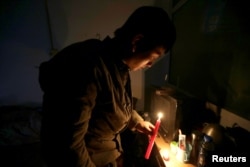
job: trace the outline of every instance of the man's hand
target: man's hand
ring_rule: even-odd
[[[152,135],[153,131],[155,127],[153,124],[147,121],[141,121],[136,125],[135,129],[136,127],[136,130],[140,132],[148,135]]]

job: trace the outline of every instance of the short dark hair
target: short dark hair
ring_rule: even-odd
[[[139,45],[140,51],[146,51],[154,48],[158,46],[162,46],[169,50],[171,49],[175,41],[176,37],[176,32],[175,27],[173,23],[170,19],[167,13],[164,9],[158,7],[148,6],[142,6],[134,11],[122,27],[118,28],[115,32],[115,37],[121,40],[125,40],[130,41],[134,36],[138,34],[142,34],[143,35],[143,39],[141,43]]]

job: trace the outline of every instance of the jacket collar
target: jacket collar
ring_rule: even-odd
[[[119,48],[117,43],[112,39],[108,36],[103,40],[103,52],[104,50],[105,54],[103,54],[103,57],[108,60],[106,61],[113,62],[117,65],[117,68],[121,71],[126,72],[124,71],[129,71],[129,67],[124,63],[122,59],[124,53],[125,52],[120,49]]]

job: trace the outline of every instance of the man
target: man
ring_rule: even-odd
[[[48,167],[62,166],[73,167],[91,167],[115,166],[116,159],[121,155],[122,151],[120,139],[120,134],[126,127],[150,135],[154,127],[151,123],[143,120],[139,114],[132,109],[132,97],[129,71],[134,71],[152,66],[153,62],[170,50],[175,40],[175,29],[167,14],[163,9],[155,7],[140,7],[130,16],[123,26],[115,31],[115,35],[112,39],[108,37],[102,41],[96,39],[92,39],[70,45],[61,51],[50,60],[41,64],[40,69],[39,82],[44,93],[43,100],[43,117],[41,133],[41,138],[43,155]]]

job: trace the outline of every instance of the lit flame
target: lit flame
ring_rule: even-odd
[[[159,112],[158,115],[158,119],[161,119],[163,115],[162,112]]]

